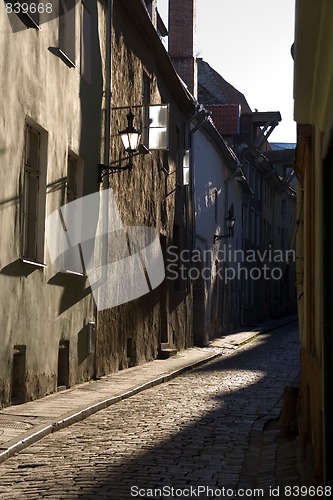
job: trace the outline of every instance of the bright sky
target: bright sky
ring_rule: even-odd
[[[280,111],[283,120],[270,136],[270,142],[296,142],[296,126],[293,120],[293,61],[290,50],[294,37],[295,0],[197,0],[197,55],[207,62],[231,84],[244,94],[252,110],[256,108],[260,111]],[[167,26],[168,0],[158,0],[158,9]]]

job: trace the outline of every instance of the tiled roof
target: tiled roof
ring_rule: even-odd
[[[205,108],[212,113],[211,117],[217,129],[222,136],[234,135],[239,134],[240,130],[240,105],[206,105]]]
[[[201,59],[197,59],[198,71],[198,100],[203,104],[227,104],[226,97],[221,87],[216,80],[211,67]]]
[[[213,105],[215,104],[224,105],[228,104],[241,105],[241,113],[251,113],[251,109],[248,104],[244,95],[232,86],[207,63],[200,58],[197,59],[198,69],[198,77],[199,89],[198,98],[199,102],[205,105]]]

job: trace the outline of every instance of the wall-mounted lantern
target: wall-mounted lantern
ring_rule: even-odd
[[[118,132],[123,144],[125,150],[128,154],[128,156],[118,161],[117,164],[109,164],[111,165],[99,164],[98,167],[98,172],[99,182],[101,183],[104,176],[110,173],[114,173],[132,169],[133,165],[133,157],[137,155],[145,155],[151,153],[145,146],[141,144],[139,145],[141,134],[139,130],[135,128],[133,123],[135,117],[131,109],[130,109],[127,115],[127,127],[123,130]],[[125,160],[126,160],[127,164],[123,166],[118,164]]]
[[[129,154],[133,154],[137,149],[139,144],[139,140],[142,133],[134,127],[133,123],[134,119],[134,115],[130,109],[128,114],[126,115],[127,119],[127,127],[123,130],[118,132],[118,133],[122,140],[125,149]]]
[[[227,235],[214,235],[214,243],[215,245],[216,241],[224,238],[228,238],[231,237],[231,232],[234,226],[235,220],[235,219],[232,214],[231,209],[229,209],[228,212],[228,216],[225,218],[227,230],[228,231]]]

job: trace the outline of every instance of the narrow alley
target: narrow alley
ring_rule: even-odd
[[[242,498],[290,498],[290,487],[303,485],[298,474],[293,440],[281,439],[278,420],[282,407],[283,387],[292,385],[299,375],[299,345],[297,322],[286,326],[264,333],[237,349],[221,349],[221,356],[163,384],[144,391],[101,411],[81,422],[53,434],[32,445],[0,465],[0,498],[6,500],[44,498],[54,499],[99,498],[118,500],[134,498]]]

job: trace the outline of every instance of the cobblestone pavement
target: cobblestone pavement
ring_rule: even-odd
[[[298,478],[291,444],[287,452],[277,445],[277,431],[268,427],[263,431],[268,422],[277,418],[281,409],[281,398],[284,386],[289,384],[297,377],[299,370],[299,347],[296,323],[263,335],[237,350],[223,350],[223,356],[164,384],[150,389],[99,412],[83,421],[49,436],[11,458],[0,466],[0,499],[21,499],[48,498],[52,499],[99,498],[118,500],[134,498],[189,498],[192,493],[192,498],[271,498],[270,488],[277,488],[279,484],[298,484]],[[286,498],[281,488],[277,498]]]

